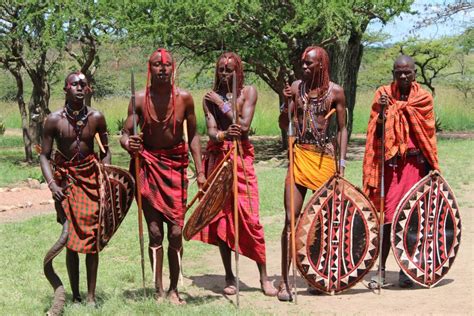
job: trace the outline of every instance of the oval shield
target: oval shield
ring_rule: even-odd
[[[215,175],[213,179],[193,213],[189,218],[183,230],[183,238],[187,241],[189,240],[212,222],[213,219],[218,215],[232,191],[233,169],[233,164],[231,160],[226,160],[221,166]]]
[[[419,285],[426,287],[431,287],[435,285],[447,274],[453,263],[460,245],[461,233],[461,220],[456,200],[450,187],[438,171],[432,171],[409,190],[397,207],[393,221],[391,236],[391,246],[397,262],[406,275]]]
[[[117,230],[129,210],[134,198],[135,190],[135,183],[134,179],[129,172],[116,166],[108,165],[100,165],[102,176],[102,180],[100,186],[100,197],[101,201],[100,205],[98,232],[98,240],[97,244],[100,251],[105,247]]]
[[[360,190],[343,178],[335,176],[314,193],[305,208],[298,221],[296,235],[297,267],[309,285],[325,293],[330,294],[341,292],[355,285],[372,267],[377,257],[379,241],[378,232],[379,228],[377,214],[373,205]]]

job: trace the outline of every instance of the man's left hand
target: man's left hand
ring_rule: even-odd
[[[206,181],[206,178],[203,172],[200,172],[197,176],[197,179],[196,179],[199,190],[200,188],[201,190],[204,185]]]

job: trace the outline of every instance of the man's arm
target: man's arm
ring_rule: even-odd
[[[249,132],[255,111],[258,95],[257,91],[254,86],[247,86],[242,90],[242,94],[244,94],[245,99],[239,114],[239,120],[237,123],[241,127],[241,132],[245,134]]]
[[[338,129],[337,136],[337,142],[339,146],[340,150],[340,163],[339,161],[340,169],[340,173],[342,177],[344,175],[345,163],[347,147],[348,140],[348,136],[346,122],[346,104],[344,91],[341,86],[337,86],[337,88],[335,92],[336,96],[336,109]]]
[[[197,176],[197,181],[199,188],[204,184],[206,180],[204,174],[204,170],[202,164],[200,138],[197,132],[197,127],[195,111],[194,106],[194,102],[191,95],[187,93],[182,93],[185,106],[185,119],[187,120],[188,142],[189,146],[194,162],[196,168]]]
[[[134,153],[139,151],[142,146],[142,135],[134,135],[133,132],[134,127],[133,124],[133,118],[135,115],[135,122],[139,126],[141,109],[142,109],[141,104],[143,100],[143,92],[137,96],[136,101],[136,110],[134,115],[133,113],[132,104],[131,100],[129,103],[127,120],[126,118],[122,132],[122,136],[120,140],[121,147],[130,153]]]
[[[102,113],[98,112],[97,123],[97,132],[99,135],[100,140],[105,150],[105,154],[102,150],[99,149],[100,153],[100,158],[102,162],[107,164],[111,164],[111,152],[109,146],[108,139],[107,126],[105,117]]]
[[[53,196],[53,198],[56,202],[60,202],[66,198],[61,187],[57,185],[54,180],[51,168],[50,162],[52,150],[54,135],[55,137],[56,127],[59,121],[54,113],[49,115],[44,122],[40,160],[40,164],[43,175]]]
[[[206,121],[207,133],[209,137],[212,141],[217,142],[221,141],[226,137],[225,132],[226,131],[219,131],[218,129],[216,120],[214,116],[211,112],[209,108],[205,98],[203,98],[203,109],[205,116]]]

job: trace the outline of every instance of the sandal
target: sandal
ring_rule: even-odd
[[[383,287],[388,285],[385,281],[385,269],[381,269],[382,274],[380,280],[378,273],[374,276],[373,276],[368,284],[368,288],[374,290],[374,289],[378,289],[379,287]]]
[[[227,295],[236,295],[237,290],[236,286],[235,279],[226,279],[226,285],[223,290],[224,294]]]
[[[292,294],[288,286],[288,285],[283,282],[281,282],[279,287],[277,297],[279,301],[289,302],[293,301]]]

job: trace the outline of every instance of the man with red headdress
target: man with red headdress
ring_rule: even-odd
[[[376,91],[368,125],[366,146],[363,164],[363,185],[364,191],[378,209],[380,205],[382,136],[382,123],[385,119],[385,140],[384,175],[385,201],[382,249],[382,280],[373,280],[369,286],[376,287],[378,281],[383,284],[385,276],[385,265],[390,249],[390,239],[391,225],[397,205],[407,192],[432,169],[439,169],[437,153],[435,119],[432,96],[415,81],[416,75],[415,63],[411,57],[402,54],[394,63],[393,70],[393,81],[390,85],[382,86]],[[399,286],[404,287],[411,287],[414,283],[400,270],[399,279]]]
[[[111,159],[108,143],[106,121],[104,115],[98,111],[86,106],[84,100],[87,94],[91,92],[85,75],[79,72],[73,72],[66,77],[64,89],[66,96],[66,100],[64,108],[49,114],[44,123],[40,160],[41,169],[51,191],[55,204],[58,221],[62,223],[68,220],[68,230],[66,260],[67,268],[73,295],[72,300],[78,303],[82,301],[79,289],[79,258],[78,253],[86,253],[87,282],[88,290],[87,300],[88,304],[95,305],[95,292],[99,259],[97,235],[100,207],[98,158],[94,152],[94,138],[97,133],[105,149],[100,155],[101,161],[105,163],[110,163]],[[53,156],[53,142],[56,142],[56,149]],[[54,175],[51,168],[51,164],[54,169]]]
[[[141,128],[141,134],[133,135],[133,114],[131,102],[128,111],[128,115],[120,142],[123,148],[132,154],[139,154],[140,163],[139,178],[139,186],[143,201],[144,214],[148,225],[149,239],[149,254],[154,276],[156,299],[159,300],[164,296],[162,280],[163,251],[162,244],[164,233],[163,224],[167,223],[169,244],[168,251],[170,278],[170,286],[166,297],[174,304],[185,304],[178,294],[177,285],[179,276],[182,251],[182,233],[187,197],[187,185],[188,147],[189,145],[197,170],[202,170],[199,136],[196,130],[196,118],[192,96],[187,92],[175,86],[174,80],[175,70],[175,63],[170,53],[164,49],[158,49],[150,57],[148,63],[148,76],[146,88],[136,94],[136,107],[135,118]],[[189,143],[184,143],[183,124],[187,120]],[[200,187],[205,181],[204,173],[199,172],[196,179]]]
[[[347,144],[346,111],[344,89],[329,80],[329,56],[323,48],[315,46],[310,46],[304,52],[301,58],[303,78],[292,83],[291,87],[287,86],[284,92],[286,101],[279,118],[280,128],[287,130],[289,125],[288,110],[292,115],[296,132],[296,142],[294,150],[294,206],[296,219],[299,215],[308,188],[315,191],[334,175],[336,171],[335,152],[329,133],[328,115],[331,110],[335,109],[338,128],[337,137],[337,146],[340,151],[340,172],[343,177]],[[281,240],[282,250],[282,279],[277,298],[282,301],[292,301],[292,295],[288,283],[289,258],[290,210],[290,179],[288,174],[285,183],[284,201],[286,212],[286,218]]]
[[[276,291],[267,277],[265,247],[263,227],[259,221],[259,203],[257,181],[253,165],[254,157],[254,149],[249,140],[249,131],[253,117],[257,100],[257,90],[252,86],[244,86],[244,76],[242,62],[238,55],[228,51],[220,56],[216,65],[215,83],[213,89],[204,96],[203,105],[206,119],[208,134],[210,139],[207,146],[207,154],[205,160],[205,172],[208,176],[233,146],[232,140],[236,138],[239,140],[238,183],[239,252],[255,261],[259,270],[261,288],[264,294],[270,296],[276,295]],[[193,238],[211,244],[218,245],[224,266],[226,285],[223,292],[228,295],[236,295],[236,282],[231,265],[231,250],[235,250],[234,222],[233,213],[233,195],[224,203],[224,207],[208,227]],[[237,94],[238,124],[233,124],[233,113],[229,99],[232,94],[232,83],[234,70],[237,78]]]

